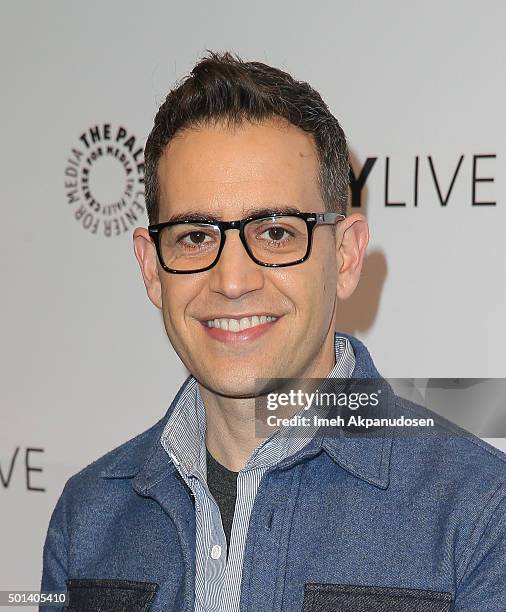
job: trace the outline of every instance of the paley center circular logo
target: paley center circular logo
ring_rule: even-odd
[[[68,156],[64,174],[67,202],[73,209],[75,218],[83,228],[93,234],[99,234],[109,237],[120,235],[128,231],[139,222],[139,217],[145,212],[144,193],[144,170],[143,147],[139,145],[138,139],[123,126],[105,123],[92,126],[83,132]]]

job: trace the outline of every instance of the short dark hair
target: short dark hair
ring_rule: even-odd
[[[169,93],[156,114],[153,128],[148,137],[145,148],[145,194],[148,217],[151,224],[157,223],[159,214],[158,164],[166,146],[176,133],[186,128],[202,126],[220,121],[229,126],[241,124],[244,120],[255,123],[277,116],[313,135],[317,149],[319,162],[318,184],[326,210],[345,214],[347,204],[350,166],[345,134],[321,97],[308,83],[296,80],[288,73],[260,62],[246,62],[227,51],[222,53],[206,50],[209,55],[198,62],[189,75],[185,77]]]

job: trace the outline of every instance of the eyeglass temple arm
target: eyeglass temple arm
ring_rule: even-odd
[[[333,224],[346,218],[346,215],[330,212],[324,213],[316,213],[315,218],[316,216],[316,224]]]

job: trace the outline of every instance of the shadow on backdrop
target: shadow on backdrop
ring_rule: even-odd
[[[367,250],[364,258],[361,276],[354,293],[346,300],[337,302],[336,331],[342,331],[355,335],[359,332],[365,332],[373,326],[379,307],[381,295],[388,270],[386,257],[383,251],[377,249],[372,251]],[[351,207],[351,198],[349,197],[347,214],[362,213],[367,219],[368,200],[369,192],[366,182],[361,192],[361,207]],[[362,163],[350,147],[350,160],[354,175],[359,176],[362,167]]]

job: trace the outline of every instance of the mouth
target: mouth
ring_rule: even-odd
[[[226,342],[234,342],[251,340],[266,332],[271,329],[280,317],[275,315],[264,313],[241,315],[226,317],[219,316],[200,321],[205,330],[212,338]]]

